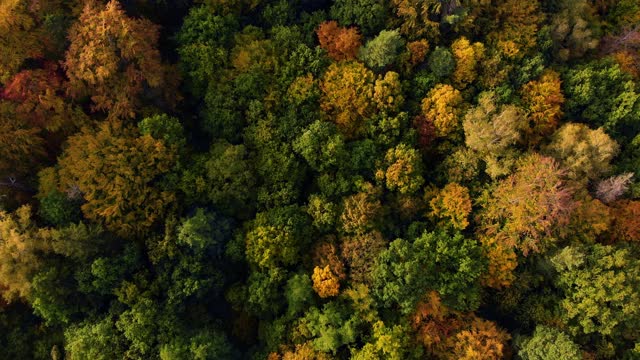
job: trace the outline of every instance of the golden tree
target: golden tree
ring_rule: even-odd
[[[432,122],[435,127],[437,137],[446,137],[460,129],[462,112],[461,107],[463,99],[459,91],[455,89],[450,85],[446,84],[439,84],[434,87],[422,101],[422,112],[428,120]]]
[[[111,118],[131,118],[135,116],[140,107],[140,98],[146,86],[157,89],[163,86],[165,69],[162,64],[157,46],[159,35],[158,26],[145,19],[137,19],[128,17],[117,1],[113,0],[104,6],[92,1],[87,2],[79,19],[69,30],[70,45],[66,55],[64,65],[69,81],[68,93],[74,98],[90,97],[93,102],[93,109],[97,111],[106,111]]]
[[[324,75],[320,87],[322,91],[321,108],[346,136],[355,137],[360,133],[364,119],[370,116],[375,108],[372,99],[374,95],[374,85],[375,75],[362,64],[357,62],[333,63]]]
[[[148,135],[142,136],[134,129],[115,121],[102,123],[96,131],[86,128],[78,134],[69,138],[67,147],[59,161],[59,179],[62,190],[77,188],[86,201],[82,206],[83,213],[88,218],[105,224],[107,228],[123,236],[128,236],[142,233],[166,215],[169,207],[175,200],[175,194],[159,186],[158,181],[174,167],[176,159],[176,149]]]

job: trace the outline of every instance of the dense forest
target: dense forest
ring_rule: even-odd
[[[640,359],[640,180],[640,10],[638,0],[1,0],[0,11],[0,359],[214,359],[321,360],[502,359],[547,360]]]

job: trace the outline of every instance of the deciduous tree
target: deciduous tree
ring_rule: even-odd
[[[361,36],[356,28],[346,28],[340,27],[336,21],[328,21],[320,24],[316,31],[318,38],[321,47],[326,50],[328,54],[332,59],[337,61],[346,60],[351,60],[355,58],[361,45]]]

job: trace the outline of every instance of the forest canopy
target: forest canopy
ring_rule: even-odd
[[[640,2],[629,0],[0,0],[0,349],[0,359],[126,359],[367,360],[456,359],[587,360],[640,358],[640,29]]]

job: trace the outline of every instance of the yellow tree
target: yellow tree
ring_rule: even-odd
[[[559,74],[552,70],[546,70],[538,80],[533,80],[524,85],[521,91],[523,99],[529,111],[528,117],[529,121],[529,125],[525,131],[525,136],[530,145],[536,145],[547,136],[551,135],[557,127],[559,121],[563,115],[562,108],[565,99],[561,89],[561,82]]]
[[[484,57],[485,49],[483,44],[478,42],[472,44],[469,40],[464,37],[462,37],[453,42],[452,47],[452,52],[456,60],[456,66],[452,75],[452,79],[459,89],[463,89],[477,78],[477,67]]]
[[[133,118],[140,107],[140,98],[146,86],[160,90],[164,84],[165,69],[161,62],[160,54],[157,48],[159,33],[158,26],[145,19],[139,19],[128,17],[117,1],[113,0],[104,6],[92,1],[87,2],[79,19],[69,30],[70,45],[64,63],[69,81],[68,93],[74,98],[90,97],[93,103],[93,109],[97,111],[105,111],[113,118]]]
[[[82,206],[83,213],[88,218],[105,224],[107,228],[122,236],[128,236],[142,233],[166,215],[169,207],[175,200],[175,194],[162,188],[158,182],[163,176],[173,169],[176,162],[176,148],[165,144],[163,140],[157,140],[149,135],[140,136],[136,129],[124,126],[119,121],[102,123],[97,130],[85,128],[80,133],[69,138],[67,147],[59,160],[59,179],[61,190],[77,189],[86,201]]]
[[[351,137],[357,136],[361,130],[363,121],[372,114],[374,107],[373,100],[375,75],[362,64],[357,62],[342,62],[332,64],[324,75],[320,87],[322,91],[321,102],[321,108],[346,136]]]
[[[17,73],[24,61],[30,58],[38,58],[44,56],[44,45],[40,38],[41,33],[37,27],[36,19],[30,11],[27,1],[19,0],[5,0],[0,3],[0,49],[0,82],[4,82]]]
[[[472,204],[468,189],[467,188],[456,183],[449,183],[439,192],[437,196],[430,201],[430,204],[432,211],[430,215],[440,219],[446,219],[454,228],[462,230],[466,228],[469,224],[468,217],[472,209]]]
[[[462,111],[461,107],[463,100],[461,93],[450,85],[446,84],[439,84],[434,87],[422,101],[422,112],[426,118],[432,122],[435,127],[437,137],[446,137],[460,129]]]
[[[328,265],[323,268],[316,266],[314,269],[312,276],[313,284],[313,288],[320,297],[324,298],[336,296],[339,294],[340,284],[338,277],[333,273]]]
[[[12,214],[0,211],[0,293],[5,300],[10,302],[18,298],[27,298],[31,289],[31,278],[41,265],[39,253],[48,250],[47,244],[37,234],[37,230],[31,220],[31,207],[23,206]]]

